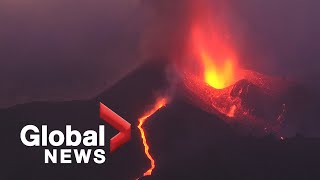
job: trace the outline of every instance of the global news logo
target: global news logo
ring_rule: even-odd
[[[26,146],[30,147],[34,146],[43,147],[48,147],[50,144],[54,149],[44,148],[44,163],[60,163],[64,164],[77,163],[89,163],[90,159],[93,159],[93,162],[97,164],[102,164],[106,162],[105,141],[105,125],[99,125],[98,132],[94,130],[87,130],[82,133],[75,129],[73,129],[71,125],[65,125],[65,131],[55,130],[48,132],[48,125],[42,125],[40,129],[34,125],[25,125],[20,132],[20,141]],[[100,118],[119,131],[120,132],[110,139],[110,153],[112,153],[131,139],[131,124],[126,121],[102,103],[100,103]],[[83,149],[76,148],[82,145],[89,148]],[[66,148],[58,148],[63,146]]]

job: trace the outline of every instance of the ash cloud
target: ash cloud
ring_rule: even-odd
[[[183,53],[184,48],[184,44],[186,40],[186,34],[188,30],[188,8],[190,0],[182,1],[184,0],[172,0],[174,1],[166,0],[161,1],[157,0],[152,0],[150,1],[146,0],[141,2],[143,2],[143,6],[145,10],[145,16],[147,16],[146,26],[144,31],[144,35],[142,41],[142,53],[144,58],[150,58],[160,56],[160,57],[173,58],[175,54],[177,57],[181,57],[181,53]]]

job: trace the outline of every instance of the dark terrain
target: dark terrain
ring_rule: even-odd
[[[2,147],[1,179],[129,179],[134,179],[142,175],[149,166],[149,162],[145,156],[139,131],[136,127],[138,117],[163,93],[168,84],[165,72],[165,64],[159,63],[148,63],[136,70],[107,90],[103,92],[94,99],[83,101],[55,102],[35,102],[18,105],[5,109],[0,109],[0,118],[3,123],[1,132],[4,143]],[[241,134],[234,127],[227,124],[216,116],[208,113],[187,102],[180,96],[175,96],[167,106],[159,111],[146,122],[145,127],[150,145],[152,154],[156,161],[156,168],[151,176],[140,179],[276,179],[320,179],[320,138],[307,138],[298,135],[282,141],[270,135],[263,137],[257,137]],[[65,125],[71,124],[73,128],[82,132],[88,129],[97,129],[99,124],[105,124],[99,117],[99,102],[102,102],[132,124],[132,140],[111,155],[107,155],[107,162],[101,165],[94,164],[91,159],[89,164],[44,164],[44,147],[27,147],[22,144],[19,137],[21,129],[28,124],[33,124],[40,128],[42,124],[48,124],[49,130],[58,129],[64,131]],[[117,132],[109,126],[106,131],[108,139]]]

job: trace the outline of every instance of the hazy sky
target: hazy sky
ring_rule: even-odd
[[[0,107],[35,100],[54,100],[79,99],[91,97],[102,91],[145,60],[139,57],[140,42],[144,32],[148,14],[145,10],[150,6],[142,6],[143,0],[89,0],[1,0],[0,5]],[[233,19],[231,32],[238,45],[239,55],[244,66],[270,74],[284,75],[305,80],[310,79],[319,82],[320,58],[320,10],[320,1],[316,0],[303,1],[299,0],[228,0],[231,12],[225,12]],[[183,0],[174,0],[175,4],[183,3]],[[174,1],[167,1],[167,7]],[[157,0],[149,0],[156,5]],[[180,6],[178,6],[172,11],[178,11]]]
[[[80,98],[86,98],[94,95],[101,91],[128,72],[139,63],[137,52],[141,20],[138,10],[134,1],[120,0],[109,0],[105,1],[95,0],[1,0],[0,4],[0,81],[1,85],[0,92],[0,106],[33,100],[49,99],[58,100]]]

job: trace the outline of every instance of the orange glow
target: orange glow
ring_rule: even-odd
[[[228,112],[227,116],[230,117],[234,117],[236,109],[236,105],[232,105],[229,112]]]
[[[222,89],[235,83],[237,79],[235,78],[236,66],[237,64],[232,52],[226,45],[224,42],[224,38],[220,37],[218,33],[213,31],[211,33],[212,25],[207,23],[208,24],[197,24],[193,25],[192,30],[192,41],[195,57],[201,61],[203,68],[203,73],[204,81],[211,86],[217,89]]]
[[[151,155],[149,151],[150,148],[147,141],[145,132],[142,126],[150,116],[151,116],[156,112],[167,104],[167,98],[161,98],[157,100],[153,107],[142,116],[138,119],[139,123],[138,126],[137,126],[140,132],[142,140],[144,147],[144,151],[147,157],[150,161],[151,165],[149,169],[143,174],[143,176],[147,176],[152,174],[152,172],[155,167],[155,161]]]

